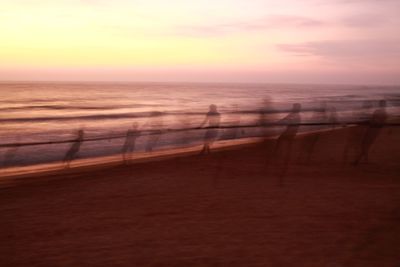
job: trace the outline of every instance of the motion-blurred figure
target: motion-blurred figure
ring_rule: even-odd
[[[122,149],[123,159],[126,165],[132,157],[132,153],[135,149],[135,147],[136,139],[140,136],[140,132],[138,129],[138,123],[134,122],[136,123],[133,123],[131,128],[127,130],[125,142]]]
[[[371,147],[376,140],[385,124],[387,119],[388,115],[386,111],[386,100],[379,100],[379,108],[375,110],[369,122],[368,127],[362,140],[361,151],[353,165],[356,165],[363,160],[368,163],[368,157],[369,151]]]
[[[320,139],[322,133],[318,132],[314,132],[314,133],[307,134],[304,138],[302,143],[302,147],[300,151],[299,157],[300,161],[304,156],[303,162],[308,163],[311,161],[311,158],[317,144]],[[324,102],[322,102],[320,108],[314,110],[313,117],[312,115],[311,122],[314,123],[327,123],[328,119],[327,108],[327,104]]]
[[[212,103],[209,107],[209,112],[207,113],[205,118],[200,127],[201,128],[208,123],[208,128],[205,134],[204,141],[204,145],[201,154],[209,154],[210,152],[210,147],[216,139],[218,136],[218,129],[220,125],[221,116],[219,112],[217,110],[217,106],[213,104]]]
[[[362,149],[362,141],[365,134],[369,126],[368,126],[371,115],[372,104],[370,100],[365,100],[362,104],[361,111],[354,115],[355,119],[361,124],[359,125],[348,127],[348,131],[345,145],[343,153],[343,164],[346,164],[350,155],[354,157],[360,153]],[[352,161],[355,159],[351,160]]]
[[[75,158],[77,153],[79,152],[82,142],[83,142],[84,132],[82,129],[79,129],[77,133],[77,138],[71,146],[67,153],[66,154],[63,161],[65,165],[65,168],[69,168],[70,166],[71,161]]]
[[[283,164],[281,171],[279,175],[279,185],[283,185],[283,178],[287,171],[288,165],[290,161],[292,149],[292,146],[299,129],[301,120],[300,112],[301,110],[301,104],[295,103],[293,106],[292,110],[286,117],[279,121],[280,123],[287,124],[286,128],[283,133],[279,136],[275,146],[274,154],[277,159],[278,152],[282,152]]]
[[[159,139],[161,138],[163,125],[164,125],[162,115],[162,113],[158,111],[155,111],[150,114],[150,118],[148,122],[144,125],[149,125],[149,129],[150,131],[149,135],[145,149],[146,152],[152,152],[154,147],[158,144]]]

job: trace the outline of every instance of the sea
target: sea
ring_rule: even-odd
[[[78,131],[83,129],[84,135],[77,158],[85,158],[119,154],[124,144],[127,131],[136,123],[140,136],[136,139],[135,151],[146,151],[146,145],[152,141],[152,151],[201,144],[206,130],[200,127],[204,121],[210,105],[216,105],[221,117],[221,128],[218,133],[218,140],[258,137],[268,134],[279,134],[283,127],[270,127],[267,132],[265,127],[257,127],[261,114],[268,114],[270,121],[282,119],[290,112],[293,103],[300,103],[302,122],[315,121],[315,114],[323,109],[335,118],[336,122],[343,123],[360,119],[360,114],[365,114],[378,107],[378,101],[383,99],[387,101],[387,110],[391,116],[398,116],[400,103],[400,86],[276,84],[187,83],[115,82],[1,82],[0,90],[0,166],[4,168],[12,166],[23,166],[35,164],[61,161],[77,137]],[[312,128],[304,124],[301,131],[307,131]],[[151,138],[156,131],[158,138]]]

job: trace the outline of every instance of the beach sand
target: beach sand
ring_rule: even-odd
[[[302,135],[296,139],[288,171],[280,182],[281,165],[279,156],[271,156],[274,141],[220,148],[209,155],[198,156],[192,152],[180,157],[166,157],[156,161],[139,161],[129,165],[103,163],[87,167],[26,176],[21,179],[10,179],[0,191],[0,266],[255,266],[325,266],[329,267],[350,266],[400,266],[400,127],[384,129],[371,151],[369,164],[362,163],[357,166],[342,163],[344,145],[352,128],[338,129],[321,133],[310,162],[305,164],[299,150],[309,135]],[[272,158],[266,167],[267,157]]]

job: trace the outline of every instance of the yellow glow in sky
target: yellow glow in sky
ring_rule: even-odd
[[[134,73],[145,78],[171,79],[218,80],[218,75],[223,80],[229,80],[229,75],[233,73],[243,81],[269,81],[277,76],[281,80],[287,77],[294,81],[313,81],[313,77],[320,75],[317,81],[336,82],[337,77],[343,77],[343,82],[357,81],[367,73],[371,82],[399,82],[394,78],[400,71],[400,39],[398,32],[400,21],[396,12],[400,6],[398,1],[360,1],[286,0],[278,1],[256,0],[252,1],[236,0],[205,1],[117,0],[113,1],[97,0],[60,0],[56,1],[40,0],[0,0],[0,79],[69,79],[74,72],[77,79],[96,79],[96,74],[103,80],[105,73],[110,80],[129,79]]]

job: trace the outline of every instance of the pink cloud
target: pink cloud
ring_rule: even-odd
[[[325,41],[309,42],[289,44],[278,44],[277,46],[279,50],[297,55],[306,56],[319,56],[329,58],[377,58],[400,57],[400,48],[399,41],[393,40],[389,41],[389,40],[342,40],[338,41]]]
[[[323,21],[311,18],[299,16],[271,16],[263,18],[256,19],[249,21],[238,21],[225,23],[206,25],[190,25],[179,27],[175,30],[179,35],[200,36],[215,36],[232,33],[239,32],[258,31],[262,31],[271,29],[292,28],[310,28],[317,27],[321,26],[325,24]]]

